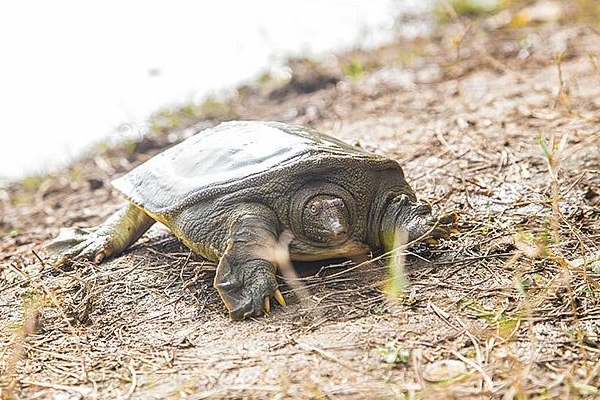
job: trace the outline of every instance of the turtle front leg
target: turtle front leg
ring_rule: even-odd
[[[270,259],[277,243],[278,221],[273,211],[267,207],[256,204],[247,204],[238,208],[239,212],[234,212],[231,218],[226,248],[218,264],[214,284],[229,311],[232,320],[242,320],[248,317],[257,316],[270,311],[270,299],[272,295],[280,304],[286,305],[278,288],[275,274],[276,266]]]
[[[45,250],[51,252],[51,262],[56,266],[70,265],[74,261],[80,259],[89,259],[99,263],[110,256],[119,254],[138,239],[155,221],[142,210],[132,204],[128,204],[113,214],[102,224],[93,228],[62,228],[57,237],[45,246]]]
[[[428,203],[411,201],[407,195],[403,194],[394,199],[387,207],[381,223],[380,238],[385,251],[391,251],[398,245],[397,240],[399,235],[403,234],[402,241],[410,243],[417,241],[422,241],[431,244],[436,244],[439,238],[447,239],[453,234],[458,233],[457,227],[458,215],[454,213],[440,217],[434,217],[432,214],[432,208]]]

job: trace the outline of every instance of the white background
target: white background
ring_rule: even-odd
[[[346,47],[367,45],[393,38],[394,21],[403,0],[288,1],[284,0],[223,0],[208,2],[178,0],[166,2],[138,1],[112,1],[94,2],[68,1],[28,1],[2,2],[0,12],[0,177],[16,177],[39,172],[68,159],[92,143],[110,134],[117,135],[121,126],[134,127],[128,133],[141,131],[149,115],[160,107],[192,101],[199,102],[208,94],[252,78],[291,55],[323,56],[326,52]]]

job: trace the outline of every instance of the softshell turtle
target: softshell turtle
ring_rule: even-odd
[[[218,262],[214,284],[234,320],[269,312],[271,296],[284,305],[275,277],[276,265],[271,255],[283,231],[290,232],[289,254],[292,260],[318,260],[337,257],[346,257],[378,250],[393,250],[395,233],[402,233],[406,241],[421,241],[448,237],[455,229],[456,218],[452,215],[436,219],[429,205],[418,200],[405,178],[400,165],[391,159],[371,153],[305,127],[275,122],[231,121],[200,132],[140,165],[125,175],[113,181],[113,186],[130,202],[94,229],[65,228],[48,247],[53,252],[55,265],[67,264],[78,258],[88,258],[98,263],[107,257],[117,255],[133,243],[156,221],[163,223],[189,248],[207,259]]]

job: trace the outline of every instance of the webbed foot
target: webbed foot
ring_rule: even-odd
[[[220,261],[215,278],[214,285],[229,311],[230,319],[235,320],[240,320],[270,312],[271,305],[270,300],[272,296],[282,306],[287,305],[278,287],[275,275],[275,265],[265,260],[253,260],[237,266],[230,255],[225,254]]]
[[[91,260],[98,264],[102,262],[106,256],[112,253],[110,237],[102,232],[97,228],[62,228],[56,238],[44,246],[45,250],[51,253],[50,262],[55,266],[69,266],[75,261],[83,259]]]

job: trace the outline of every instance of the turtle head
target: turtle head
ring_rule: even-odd
[[[335,245],[345,242],[348,238],[351,230],[349,213],[342,199],[331,195],[316,195],[309,200],[305,205],[302,212],[302,225],[305,236],[312,241],[318,243],[326,245]]]
[[[290,210],[290,224],[297,239],[310,245],[327,248],[340,245],[348,241],[353,234],[352,223],[354,213],[352,208],[353,204],[350,199],[350,195],[337,185],[324,182],[306,185],[295,193]]]
[[[457,225],[458,216],[454,213],[438,218],[432,216],[432,208],[428,203],[421,201],[413,201],[406,194],[402,194],[393,198],[387,205],[382,217],[380,231],[380,240],[386,252],[401,244],[415,242],[437,243],[437,240],[441,238],[447,238],[452,234],[458,232]]]

